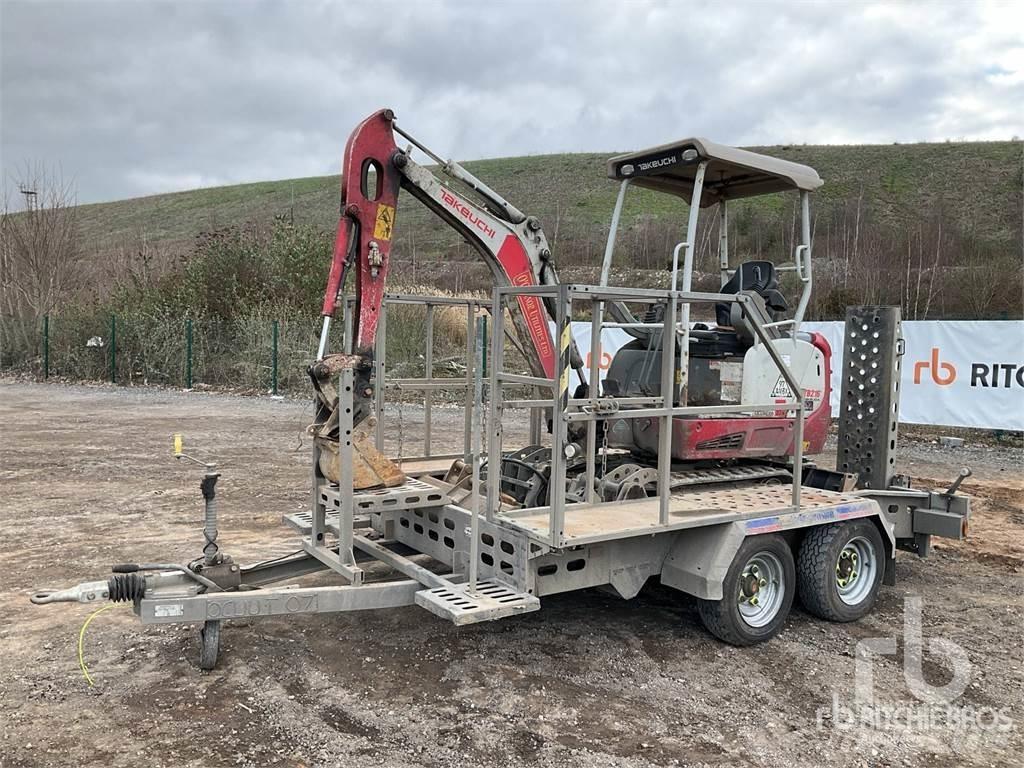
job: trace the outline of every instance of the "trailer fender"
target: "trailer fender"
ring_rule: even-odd
[[[746,536],[772,532],[796,531],[856,517],[867,517],[873,519],[883,535],[886,552],[883,580],[888,586],[895,583],[894,553],[895,545],[892,522],[886,519],[877,503],[872,502],[826,520],[800,515],[780,517],[770,526],[758,526],[761,520],[726,523],[681,532],[670,548],[662,566],[661,583],[702,599],[719,600],[723,598],[723,581],[735,555]]]
[[[687,530],[678,535],[669,551],[662,566],[661,583],[702,599],[719,600],[723,599],[723,581],[735,555],[747,534],[742,524],[734,522]]]

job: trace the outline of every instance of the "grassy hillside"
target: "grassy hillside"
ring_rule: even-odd
[[[319,311],[339,205],[339,177],[319,177],[206,189],[78,207],[77,224],[84,262],[60,271],[60,261],[23,259],[6,283],[26,290],[0,292],[0,366],[41,372],[43,316],[51,315],[50,371],[69,378],[88,379],[110,376],[106,347],[88,347],[87,339],[108,336],[112,316],[117,317],[117,380],[181,383],[191,369],[203,383],[261,387],[269,377],[272,323],[280,321],[282,387],[304,387],[303,365],[316,342]],[[839,319],[850,304],[900,304],[905,319],[1022,317],[1023,144],[1006,142],[865,146],[800,146],[759,148],[762,152],[813,166],[826,182],[813,199],[815,289],[808,310],[808,319]],[[482,160],[465,165],[523,210],[540,217],[564,281],[596,282],[617,186],[605,177],[605,154],[573,154]],[[391,287],[462,294],[491,287],[487,268],[462,240],[407,195],[401,199],[394,241]],[[627,197],[613,283],[643,287],[665,287],[671,247],[684,237],[685,202],[668,196],[633,189]],[[729,239],[733,259],[767,258],[780,262],[792,255],[798,230],[796,195],[787,194],[742,201],[730,208]],[[423,338],[422,315],[397,313],[387,322],[389,358],[409,375],[422,375],[417,341]],[[714,209],[704,210],[697,244],[695,288],[717,289],[718,218]],[[801,285],[787,272],[781,288],[795,304]],[[31,226],[30,214],[15,214],[6,235]],[[186,367],[186,325],[194,331],[194,367]],[[441,344],[462,348],[454,334],[444,334]]]
[[[929,212],[941,211],[949,223],[1000,250],[1021,250],[1022,146],[1021,142],[988,142],[867,146],[808,146],[760,147],[757,151],[813,166],[826,182],[814,200],[819,221],[861,201],[861,219],[908,227]],[[339,177],[326,176],[211,188],[80,207],[80,219],[87,248],[99,256],[124,249],[132,251],[144,240],[149,247],[167,251],[187,250],[199,232],[291,215],[297,221],[332,230],[337,219]],[[584,239],[594,245],[603,241],[617,186],[605,177],[605,161],[610,153],[554,155],[496,159],[465,163],[467,167],[525,211],[540,217],[558,258],[558,238]],[[417,202],[406,196],[401,203],[395,237],[398,259],[458,258],[458,239],[426,213]],[[681,231],[685,206],[673,198],[636,191],[627,198],[625,227],[649,220]],[[750,203],[745,207],[763,219],[783,218],[789,206],[779,195]]]

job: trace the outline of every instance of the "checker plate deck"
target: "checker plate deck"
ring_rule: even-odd
[[[772,485],[759,484],[741,488],[694,491],[688,489],[673,493],[670,499],[668,523],[662,526],[659,521],[659,500],[655,498],[597,505],[570,504],[565,507],[564,534],[569,546],[729,522],[764,519],[769,520],[794,513],[791,505],[792,483]],[[854,495],[804,487],[801,492],[801,516],[815,516],[823,521],[876,513],[877,505],[874,501]],[[501,523],[523,531],[538,541],[547,541],[550,535],[548,510],[544,508],[530,513],[499,517]],[[760,530],[770,530],[768,524]]]

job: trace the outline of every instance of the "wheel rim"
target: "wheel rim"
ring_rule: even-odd
[[[774,553],[763,551],[752,556],[744,566],[739,577],[738,594],[738,605],[740,616],[745,623],[752,627],[763,627],[774,619],[780,610],[787,587],[782,562]]]
[[[869,594],[873,585],[878,566],[874,548],[866,538],[858,536],[846,543],[839,555],[836,565],[836,586],[840,600],[845,604],[853,606],[863,602]]]

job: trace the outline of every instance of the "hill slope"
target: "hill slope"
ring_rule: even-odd
[[[1021,142],[988,142],[865,146],[799,146],[754,148],[765,153],[813,166],[826,182],[814,200],[819,218],[861,199],[865,217],[904,225],[919,220],[925,212],[942,210],[954,225],[1000,248],[1020,248],[1023,173]],[[329,230],[337,221],[339,176],[324,176],[203,189],[79,207],[88,250],[101,254],[145,240],[151,246],[186,247],[199,232],[287,215]],[[617,186],[605,177],[605,160],[612,153],[535,156],[474,161],[464,164],[523,210],[540,217],[550,240],[555,241],[569,229],[578,235],[584,228],[602,240],[614,201]],[[399,212],[396,247],[436,258],[455,241],[413,201],[405,197]],[[655,221],[680,221],[685,206],[673,199],[636,191],[627,198],[626,224],[651,216]],[[770,197],[757,203],[763,214],[780,213],[782,205]]]
[[[329,176],[214,188],[78,207],[77,214],[87,264],[45,302],[0,311],[0,361],[39,371],[42,316],[53,313],[53,370],[75,378],[105,376],[105,358],[85,346],[85,340],[105,333],[117,316],[119,364],[125,376],[153,381],[181,382],[185,320],[195,321],[197,367],[206,382],[264,381],[271,320],[281,320],[282,346],[292,363],[282,366],[298,382],[315,332],[338,207],[338,177]],[[807,319],[837,319],[853,304],[899,304],[905,319],[1022,317],[1022,208],[1024,204],[1024,145],[1018,142],[867,146],[799,146],[759,148],[764,153],[812,165],[826,182],[814,198],[814,288]],[[465,165],[526,212],[541,219],[564,282],[596,282],[617,186],[605,177],[605,154],[571,154],[483,160]],[[394,241],[391,287],[419,286],[457,293],[490,287],[489,271],[463,241],[407,195],[400,202]],[[676,198],[633,189],[627,197],[613,283],[641,287],[664,287],[672,246],[683,238],[687,206]],[[796,195],[787,194],[742,201],[730,208],[729,241],[734,263],[749,258],[788,259],[798,230]],[[718,216],[706,208],[697,245],[695,288],[717,289]],[[423,320],[408,316],[403,324],[389,320],[389,351],[407,347],[405,358],[415,364]],[[793,304],[801,287],[792,273],[785,273],[781,288]],[[29,286],[53,284],[53,274],[45,268],[27,273]]]

